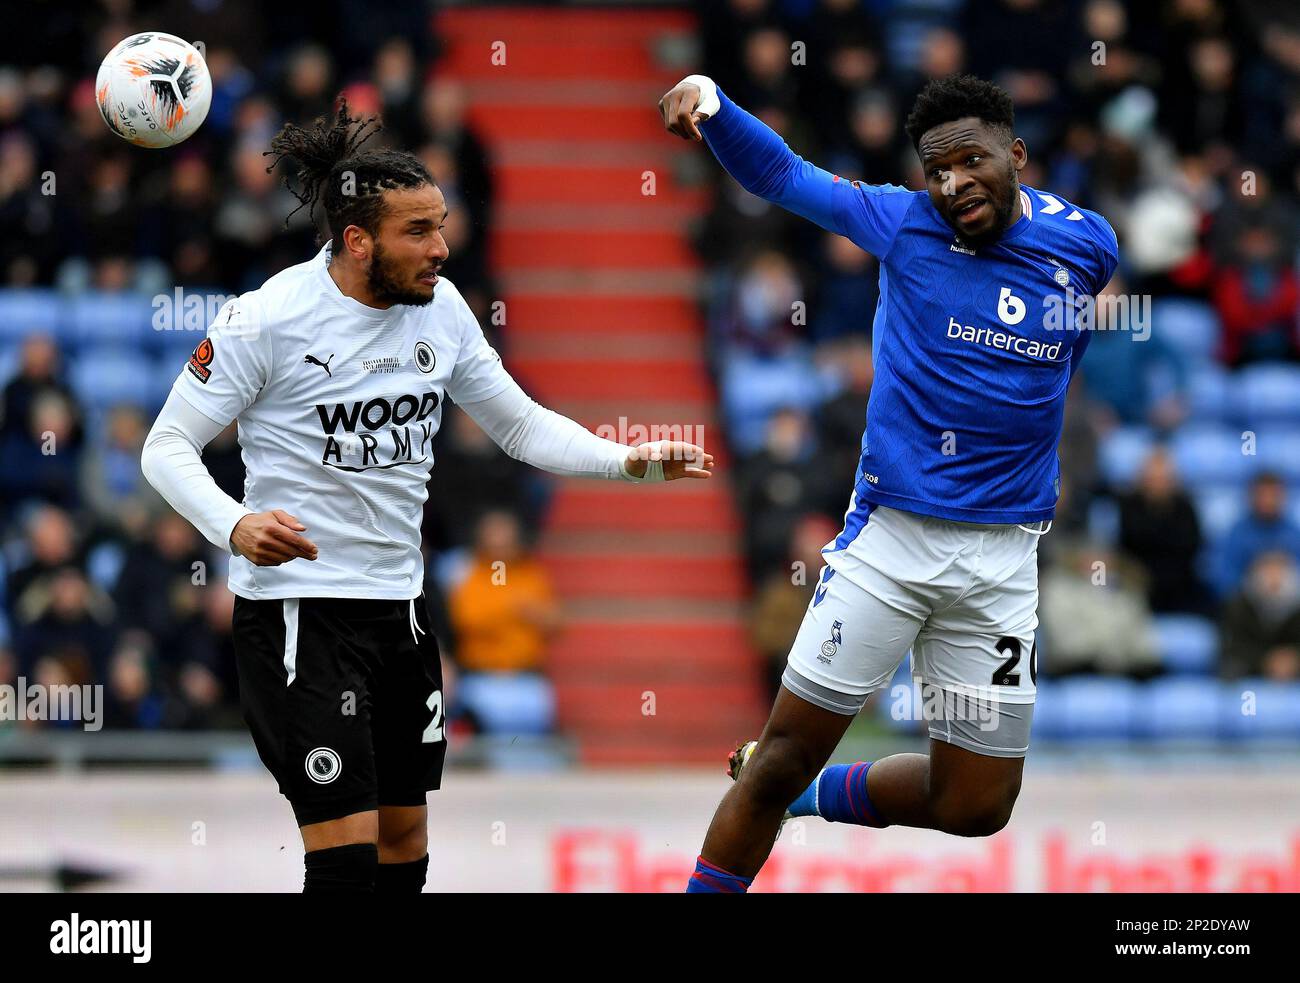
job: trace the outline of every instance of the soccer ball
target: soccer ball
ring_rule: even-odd
[[[195,47],[179,37],[160,32],[144,32],[127,38],[114,47],[101,64],[96,81],[96,98],[102,117],[113,132],[132,143],[147,148],[162,148],[180,143],[197,131],[209,112],[212,90],[211,79],[203,58]]]

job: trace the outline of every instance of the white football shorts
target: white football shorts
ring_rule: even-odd
[[[909,649],[913,654],[914,712],[927,721],[931,737],[989,756],[1016,757],[1026,754],[1036,692],[1037,544],[1043,526],[991,525],[952,521],[857,502],[855,497],[844,532],[822,551],[826,562],[790,653],[782,684],[801,698],[834,712],[853,715],[861,709],[869,695],[887,687]]]

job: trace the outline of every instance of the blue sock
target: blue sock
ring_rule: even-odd
[[[747,893],[753,879],[732,874],[704,860],[702,856],[697,859],[695,870],[688,882],[686,893]]]
[[[795,817],[815,816],[819,814],[817,806],[817,796],[820,779],[820,774],[788,808],[788,812]]]
[[[867,790],[867,778],[872,762],[857,762],[850,764],[829,766],[823,770],[816,781],[800,797],[795,804],[807,808],[807,812],[796,812],[793,804],[790,811],[797,815],[818,815],[830,822],[839,822],[879,828],[887,826],[870,802]]]

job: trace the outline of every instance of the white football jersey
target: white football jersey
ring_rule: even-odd
[[[257,566],[237,555],[230,562],[230,590],[246,598],[332,597],[410,599],[422,591],[421,516],[445,397],[464,403],[489,399],[512,382],[462,296],[449,281],[440,279],[431,304],[376,310],[342,294],[328,273],[329,244],[312,260],[287,269],[223,307],[172,388],[200,413],[223,426],[236,419],[246,473],[244,505],[256,513],[281,508],[299,518],[319,552],[315,561],[298,558],[276,566]]]

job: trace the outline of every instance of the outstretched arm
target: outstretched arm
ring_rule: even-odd
[[[735,104],[707,76],[693,75],[684,80],[661,99],[660,108],[666,127],[672,132],[698,140],[702,137],[723,167],[747,190],[757,196],[786,208],[833,232],[844,234],[834,214],[831,189],[838,178],[796,155],[775,131]]]
[[[557,474],[641,481],[673,480],[681,477],[708,478],[714,458],[695,445],[677,441],[657,441],[632,447],[598,437],[574,421],[537,404],[521,388],[502,365],[499,355],[488,343],[470,307],[457,294],[455,307],[463,342],[445,391],[510,457]]]
[[[914,195],[905,188],[892,185],[869,185],[844,180],[796,155],[776,132],[730,100],[707,76],[691,75],[679,83],[660,100],[659,107],[666,129],[682,138],[705,141],[723,167],[746,191],[810,220],[829,231],[846,236],[866,250],[883,258]]]
[[[537,404],[511,379],[506,387],[485,400],[460,404],[466,413],[510,456],[541,469],[562,475],[620,479],[637,482],[710,477],[713,458],[696,445],[674,441],[661,441],[629,446],[598,437],[576,422]]]

